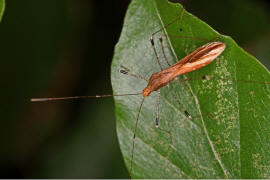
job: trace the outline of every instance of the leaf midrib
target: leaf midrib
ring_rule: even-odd
[[[205,135],[206,135],[207,139],[213,153],[215,158],[220,166],[226,178],[228,178],[228,176],[226,172],[225,168],[221,161],[221,159],[218,154],[208,134],[206,127],[204,123],[203,117],[201,112],[199,102],[192,90],[189,82],[185,82],[189,89],[195,102],[195,103],[200,115]],[[167,32],[163,22],[161,18],[161,16],[157,8],[157,5],[155,1],[156,0],[152,0],[158,18],[165,33],[167,39],[169,43],[169,45],[175,57],[175,59],[180,59],[177,56],[177,54],[175,52],[170,39]]]

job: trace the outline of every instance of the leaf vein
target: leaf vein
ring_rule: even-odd
[[[191,123],[191,124],[196,126],[197,127],[202,127],[200,126],[199,125],[188,118],[186,118],[186,117],[182,111],[181,111],[173,104],[164,96],[160,96],[163,98],[161,99],[164,99],[166,103],[170,106],[177,112],[183,116],[187,119],[189,120],[187,121]]]
[[[203,119],[202,114],[200,110],[200,106],[198,100],[193,92],[191,87],[189,83],[187,82],[184,83],[188,86],[188,87],[195,101],[195,103],[197,107],[200,114],[203,127],[204,132],[206,136],[212,151],[221,168],[222,169],[224,174],[227,179],[228,177],[228,176],[225,168],[221,161],[221,160],[217,152],[216,151],[214,146],[209,136],[205,125]],[[169,37],[164,25],[163,21],[162,20],[159,12],[158,11],[157,6],[155,2],[156,1],[153,1],[154,5],[158,18],[159,19],[161,24],[164,29],[165,34],[171,49],[173,53],[176,58],[177,60],[178,58],[175,52]],[[183,75],[184,77],[186,76],[184,75]]]
[[[178,165],[173,162],[167,157],[163,155],[159,152],[152,146],[151,145],[151,144],[146,143],[143,139],[138,136],[136,136],[136,140],[139,140],[146,145],[155,152],[161,157],[168,161],[171,164],[177,168],[180,172],[181,173],[183,174],[180,174],[189,178],[193,178],[192,177],[186,174]],[[124,121],[120,121],[123,126],[124,127],[129,131],[132,133],[133,133],[132,129],[128,128],[123,122]]]

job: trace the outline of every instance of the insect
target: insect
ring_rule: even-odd
[[[150,39],[153,48],[156,56],[157,61],[160,67],[161,71],[153,74],[149,80],[147,85],[142,92],[126,94],[105,95],[87,96],[64,97],[62,98],[36,98],[31,101],[39,101],[62,100],[66,99],[89,98],[99,98],[115,96],[142,95],[143,97],[139,107],[139,109],[136,117],[135,126],[133,130],[133,137],[131,154],[130,169],[130,174],[132,177],[133,169],[133,163],[136,134],[136,132],[142,107],[146,97],[150,95],[154,91],[158,91],[158,102],[156,111],[156,115],[155,124],[158,129],[166,133],[170,136],[171,142],[172,144],[172,139],[170,131],[159,127],[159,109],[160,89],[165,86],[170,82],[174,80],[178,76],[182,74],[194,71],[210,63],[218,56],[222,53],[225,48],[225,43],[217,41],[211,42],[206,44],[189,54],[174,65],[170,65],[166,59],[165,59],[169,67],[165,69],[163,69],[159,61],[156,50],[154,45],[155,45],[152,37],[156,33],[153,33]],[[123,74],[133,76],[140,79],[145,79],[140,76],[129,71],[129,68],[124,67],[118,71]],[[194,116],[186,110],[182,104],[180,104],[183,111],[187,118],[192,119]],[[161,36],[160,41],[162,49],[163,50],[162,40],[163,40]],[[204,76],[200,79],[207,79],[209,76]],[[184,15],[184,10],[180,13]],[[179,18],[181,21],[182,15]]]
[[[224,42],[212,42],[207,44],[206,44],[196,50],[182,59],[177,63],[159,72],[153,74],[149,80],[148,84],[145,88],[141,93],[130,94],[110,95],[83,96],[68,97],[50,98],[37,98],[31,99],[32,102],[41,101],[62,100],[82,98],[99,98],[106,97],[117,96],[138,95],[142,93],[143,99],[140,105],[139,111],[137,115],[135,127],[134,132],[132,148],[132,157],[130,171],[130,175],[132,175],[132,170],[134,150],[136,134],[137,127],[139,119],[140,112],[145,98],[150,95],[151,92],[160,90],[164,86],[165,86],[172,81],[178,76],[189,72],[194,71],[207,65],[219,56],[224,50],[226,46]],[[186,116],[191,119],[192,117],[186,109],[185,112]],[[158,116],[156,119],[156,127],[159,128]],[[128,72],[124,70],[119,71],[124,74],[128,74]],[[155,44],[151,41],[153,46]]]
[[[178,76],[189,72],[194,71],[207,65],[217,58],[224,50],[226,46],[224,42],[212,42],[202,46],[190,54],[183,58],[177,63],[159,72],[153,74],[149,80],[147,85],[144,90],[140,93],[129,94],[111,95],[107,95],[85,96],[63,97],[55,98],[35,98],[30,100],[33,102],[41,101],[64,100],[70,99],[87,98],[101,98],[105,97],[118,96],[137,95],[142,94],[143,98],[140,105],[136,120],[133,138],[132,149],[132,157],[130,171],[130,175],[132,175],[132,170],[134,150],[135,144],[136,132],[139,119],[140,112],[145,98],[151,94],[151,92],[156,91],[165,86],[172,81]],[[192,117],[186,109],[185,112],[186,116],[191,119]],[[128,72],[124,70],[119,70],[120,73],[128,75]],[[158,117],[156,117],[156,127],[159,128],[159,124]],[[151,36],[151,42],[154,48],[154,42]],[[162,130],[170,134],[170,133],[165,130],[161,129]]]

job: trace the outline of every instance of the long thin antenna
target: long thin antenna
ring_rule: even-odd
[[[44,98],[33,98],[29,100],[32,102],[37,102],[52,101],[66,100],[75,99],[81,99],[96,98],[103,98],[107,97],[120,96],[137,95],[140,95],[141,93],[141,92],[139,93],[124,94],[112,95],[103,95],[87,96],[78,96],[64,97],[60,97]]]

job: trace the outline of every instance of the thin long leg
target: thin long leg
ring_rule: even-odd
[[[182,104],[178,99],[174,93],[170,88],[170,84],[167,85],[167,86],[169,90],[170,93],[176,101],[182,110],[185,114],[186,117],[190,119],[197,118],[196,116],[192,117],[190,114],[185,108]],[[207,80],[211,78],[210,76],[204,76],[197,78],[193,78],[185,79],[181,80],[177,79],[178,81],[183,82],[195,80]]]
[[[172,24],[178,20],[181,20],[184,14],[185,10],[183,7],[180,15],[179,17],[178,17],[174,20],[168,24],[166,25],[162,28],[152,34],[150,38],[151,43],[153,51],[154,51],[156,59],[162,71],[162,67],[156,50],[154,41],[153,36],[164,29],[165,29]],[[187,118],[192,119],[191,115],[188,112],[177,98],[175,98],[176,97],[170,89],[170,88],[169,84],[168,87],[170,91],[170,93],[171,93],[177,101],[179,105],[184,112]],[[159,39],[162,50],[163,55],[166,62],[170,67],[170,63],[168,61],[167,57],[166,57],[164,49],[162,36],[161,35]]]
[[[174,93],[170,88],[170,87],[169,83],[167,86],[169,90],[170,93],[176,101],[182,110],[185,114],[186,117],[190,119],[192,119],[192,116],[190,114],[185,108],[182,104],[178,99]]]
[[[157,61],[161,70],[163,70],[163,69],[160,62],[159,57],[156,50],[153,37],[151,35],[150,39],[152,47],[153,50]]]
[[[157,104],[156,109],[156,116],[155,123],[156,121],[155,125],[158,129],[159,125],[159,112],[160,98],[160,90],[156,91],[158,92]]]
[[[168,134],[170,138],[171,144],[173,144],[173,141],[171,132],[162,128],[159,127],[159,112],[160,98],[160,90],[156,92],[158,92],[157,104],[156,109],[156,113],[155,126],[158,130],[162,131]]]
[[[142,107],[142,106],[144,102],[145,98],[144,96],[139,107],[139,110],[137,114],[135,126],[134,131],[132,145],[131,160],[130,170],[129,172],[131,178],[132,176],[133,163],[134,151],[135,146],[136,132],[137,128],[139,119],[139,117]]]
[[[152,36],[150,37],[152,37],[156,34],[165,29],[174,23],[179,20],[180,22],[184,14],[185,10],[183,7],[180,15],[180,16],[175,19],[169,23],[165,25],[165,26],[153,33],[152,32]]]
[[[147,79],[138,74],[134,73],[135,72],[130,72],[130,70],[124,66],[120,65],[122,66],[120,67],[124,69],[120,69],[119,72],[125,75],[127,75],[140,79],[147,81]]]
[[[163,70],[162,66],[161,65],[159,57],[157,53],[157,51],[155,45],[153,36],[159,32],[165,29],[169,26],[174,23],[178,20],[181,20],[184,14],[185,9],[183,7],[180,15],[180,16],[175,19],[171,22],[160,29],[152,34],[150,38],[150,43],[151,41],[152,48],[155,54],[156,59],[159,65],[161,70]],[[166,60],[168,64],[169,64],[167,60]],[[164,49],[163,50],[164,52]]]
[[[163,44],[163,39],[161,35],[159,38],[159,40],[162,51],[163,56],[168,66],[172,66],[171,65],[169,62],[165,53],[164,45]]]
[[[193,116],[193,117],[189,114],[187,110],[185,110],[185,109],[179,100],[178,100],[173,92],[173,91],[170,90],[169,85],[169,84],[167,85],[171,94],[174,98],[185,113],[185,115],[190,119],[194,119],[202,117],[200,116]],[[205,75],[203,76],[202,76],[198,78],[192,78],[180,80],[177,79],[178,81],[183,82],[195,80],[208,80],[212,78],[211,76]],[[207,118],[208,117],[213,120],[214,120],[213,116],[211,114],[207,114]]]
[[[184,107],[181,102],[177,99],[175,95],[171,90],[169,84],[167,85],[169,90],[169,91],[177,102],[185,114],[187,118],[188,117],[190,119],[192,119],[192,117]],[[171,66],[166,57],[164,50],[163,41],[161,36],[159,39],[160,40],[160,44],[162,49],[163,55],[165,59],[165,60],[169,66]],[[157,109],[157,114],[156,125],[157,127],[158,121],[158,111]],[[157,61],[159,62],[158,56],[156,56]],[[156,55],[156,51],[155,48],[154,48],[153,48],[155,53]],[[151,45],[154,47],[153,44]]]

